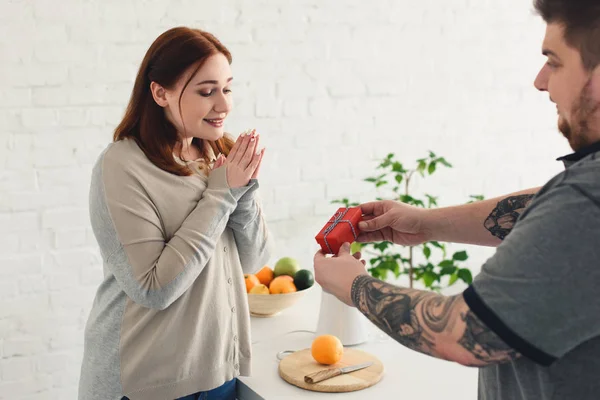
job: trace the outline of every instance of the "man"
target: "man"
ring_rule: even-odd
[[[557,107],[559,128],[575,152],[560,158],[566,169],[542,187],[499,198],[461,206],[429,210],[390,201],[368,203],[361,206],[364,216],[358,241],[369,242],[386,240],[403,245],[414,245],[430,240],[498,246],[495,254],[485,264],[471,286],[460,295],[447,297],[431,292],[398,287],[373,278],[366,273],[359,252],[351,256],[348,243],[344,245],[336,257],[327,258],[319,251],[315,256],[316,279],[324,289],[349,305],[355,306],[374,323],[403,345],[431,356],[479,368],[479,399],[551,399],[580,400],[600,398],[600,69],[600,2],[596,0],[537,0],[534,7],[548,24],[542,52],[548,59],[535,80],[535,88],[548,93]]]

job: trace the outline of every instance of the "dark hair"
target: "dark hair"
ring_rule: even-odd
[[[565,39],[569,45],[579,50],[583,61],[584,67],[590,71],[600,64],[600,0],[534,0],[535,8],[538,14],[539,13],[546,23],[559,23],[563,25],[565,29]]]
[[[189,67],[195,66],[195,70],[183,87],[179,100],[181,102],[181,96],[195,74],[210,56],[221,53],[232,63],[231,53],[211,34],[200,30],[183,27],[176,27],[161,34],[150,46],[140,66],[128,106],[123,119],[116,129],[113,137],[114,141],[132,138],[136,141],[149,160],[162,169],[181,176],[191,175],[192,171],[187,167],[176,162],[173,156],[174,150],[179,138],[175,126],[167,120],[164,110],[154,100],[149,86],[153,81],[166,88],[172,88]],[[214,142],[208,142],[215,154],[222,153],[227,156],[235,142],[226,136]],[[205,149],[201,140],[194,138],[193,142],[202,150]]]

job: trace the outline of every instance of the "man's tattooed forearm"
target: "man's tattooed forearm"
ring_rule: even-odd
[[[367,275],[361,275],[354,280],[351,291],[352,300],[355,306],[376,325],[395,340],[407,347],[422,353],[445,359],[451,359],[465,365],[480,366],[508,361],[517,357],[517,353],[508,346],[493,332],[486,327],[469,309],[461,295],[447,297],[435,293],[399,287],[379,280]]]
[[[480,366],[489,364],[505,362],[518,357],[520,354],[509,346],[486,326],[470,310],[461,314],[461,319],[466,323],[466,328],[463,335],[459,341],[460,345],[482,363],[476,366]]]
[[[454,322],[450,315],[456,297],[446,298],[435,293],[401,288],[378,280],[367,275],[357,277],[353,285],[352,292],[352,300],[362,313],[381,329],[402,344],[412,349],[423,353],[432,355],[435,350],[435,338],[433,334],[442,332],[453,327]]]
[[[453,308],[456,302],[459,298],[458,296],[448,297],[437,295],[432,295],[423,299],[422,312],[423,323],[432,331],[436,333],[441,333],[445,331],[450,331],[454,326],[456,321],[452,317]]]
[[[491,213],[487,218],[484,223],[485,228],[494,236],[502,240],[509,234],[517,220],[524,210],[531,202],[535,194],[527,194],[508,197],[500,201]]]

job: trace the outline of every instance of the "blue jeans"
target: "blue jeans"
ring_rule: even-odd
[[[236,379],[234,378],[221,386],[206,392],[200,392],[183,397],[175,400],[236,400]],[[125,396],[122,400],[128,400]]]

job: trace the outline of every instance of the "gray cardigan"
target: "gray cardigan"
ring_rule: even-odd
[[[133,139],[109,144],[93,169],[90,194],[90,218],[104,264],[104,278],[98,289],[86,327],[84,352],[79,391],[79,400],[121,399],[123,395],[133,400],[156,400],[173,399],[193,393],[212,389],[239,375],[249,375],[251,370],[250,322],[243,274],[255,272],[269,260],[272,243],[256,194],[259,182],[252,180],[246,187],[233,189],[227,185],[226,165],[207,174],[201,173],[186,177],[176,176],[157,167],[146,157]]]

